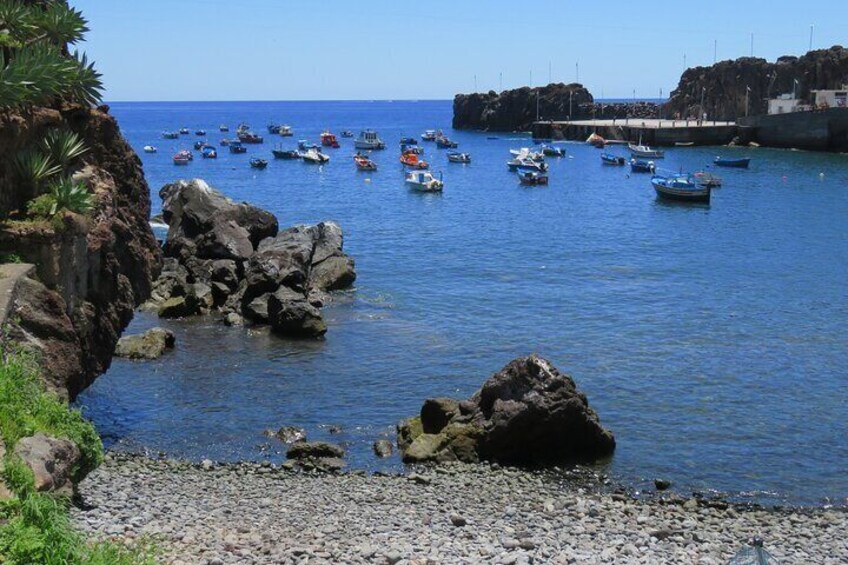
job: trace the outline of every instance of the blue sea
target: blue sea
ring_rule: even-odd
[[[178,348],[154,363],[118,360],[77,401],[113,448],[201,459],[283,461],[286,447],[261,431],[286,425],[304,426],[310,438],[344,443],[354,469],[400,468],[400,459],[376,460],[370,444],[379,437],[392,437],[396,421],[417,413],[425,397],[468,397],[494,372],[517,356],[538,352],[573,377],[619,442],[614,458],[599,467],[618,481],[645,489],[655,477],[669,478],[680,492],[717,491],[766,503],[844,504],[848,493],[848,332],[848,155],[742,148],[671,148],[659,166],[670,171],[705,169],[725,179],[708,206],[670,205],[656,199],[647,176],[601,165],[598,151],[581,143],[566,143],[567,158],[550,160],[550,186],[525,188],[507,170],[508,150],[532,144],[520,135],[451,131],[451,101],[115,103],[110,108],[143,161],[156,213],[160,208],[159,187],[180,178],[201,177],[235,200],[251,202],[275,212],[282,226],[335,219],[344,229],[346,251],[357,259],[357,286],[323,310],[330,329],[324,341],[290,341],[258,328],[226,328],[210,319],[163,321],[139,312],[128,333],[161,324],[177,332]],[[375,128],[390,148],[372,155],[380,168],[375,174],[355,171],[352,140],[344,138],[325,167],[270,159],[273,145],[292,148],[300,138],[316,142],[323,129],[334,131]],[[448,164],[444,151],[425,143],[425,157],[445,179],[444,194],[413,194],[404,185],[397,140],[442,128],[474,159],[470,165]],[[208,141],[218,145],[220,123],[234,128],[243,120],[265,135],[266,143],[237,156],[222,150],[217,161],[197,159],[185,168],[172,165],[171,155],[199,139],[193,134],[171,142],[160,138],[162,130],[206,129]],[[710,164],[716,155],[753,157],[750,170],[712,170]],[[293,126],[293,139],[266,135],[269,121]],[[251,170],[248,159],[258,155],[272,160],[266,170]],[[157,155],[140,153],[147,143],[159,146]]]

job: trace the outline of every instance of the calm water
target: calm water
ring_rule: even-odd
[[[369,445],[403,417],[416,413],[426,396],[468,396],[492,373],[514,357],[537,351],[574,376],[620,445],[607,470],[620,479],[638,485],[659,476],[671,478],[682,491],[716,489],[769,500],[811,503],[848,496],[848,404],[845,391],[848,314],[848,156],[758,149],[671,148],[662,166],[675,170],[702,168],[717,154],[754,156],[750,171],[722,170],[726,186],[714,192],[711,207],[672,206],[657,201],[647,177],[600,165],[598,151],[581,144],[566,144],[569,158],[552,161],[549,187],[524,188],[506,170],[507,151],[530,142],[508,134],[492,141],[485,133],[449,132],[473,158],[471,166],[448,164],[443,152],[426,143],[426,158],[445,174],[444,195],[411,194],[403,185],[396,143],[401,136],[417,136],[426,128],[450,127],[451,102],[113,104],[112,110],[135,149],[155,143],[160,153],[142,156],[158,212],[158,187],[179,177],[202,177],[236,200],[247,200],[275,212],[283,225],[333,219],[344,227],[346,250],[357,259],[357,287],[324,312],[331,327],[324,342],[287,341],[257,330],[226,328],[204,320],[165,323],[178,333],[178,350],[153,363],[119,361],[78,400],[111,445],[199,458],[282,460],[285,447],[260,432],[286,424],[304,426],[312,438],[330,438],[327,425],[341,425],[345,431],[331,439],[346,443],[354,466],[377,468]],[[274,142],[293,148],[298,138],[314,140],[325,126],[335,131],[375,127],[390,147],[374,156],[381,168],[373,175],[354,171],[352,140],[344,140],[325,167],[273,160],[265,171],[252,171],[246,162],[254,153],[268,157]],[[293,125],[295,137],[249,147],[251,153],[174,167],[170,155],[197,139],[161,140],[162,129],[205,128],[216,145],[220,122],[234,127],[243,119],[262,131],[269,120]],[[148,315],[138,315],[129,332],[163,323]]]

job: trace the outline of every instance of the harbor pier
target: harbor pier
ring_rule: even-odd
[[[582,120],[566,121],[543,121],[535,122],[532,127],[533,138],[542,139],[585,141],[593,132],[610,141],[614,141],[638,143],[641,139],[642,143],[653,146],[671,146],[681,143],[697,145],[721,145],[729,143],[736,136],[744,136],[745,132],[735,122],[633,118],[625,119]]]

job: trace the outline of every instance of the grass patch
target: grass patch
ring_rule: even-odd
[[[83,460],[75,472],[79,478],[96,467],[103,459],[102,443],[91,423],[86,421],[78,411],[70,409],[54,395],[46,393],[38,377],[37,367],[32,358],[20,353],[7,354],[4,350],[0,365],[0,437],[8,449],[3,464],[2,479],[18,497],[0,504],[0,565],[146,565],[155,563],[154,548],[150,545],[129,548],[109,542],[90,543],[71,526],[68,514],[69,501],[65,498],[34,491],[32,471],[13,454],[13,447],[20,438],[39,432],[70,439],[80,448]]]

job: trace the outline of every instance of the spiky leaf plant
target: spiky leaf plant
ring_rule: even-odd
[[[77,133],[67,130],[61,130],[55,129],[50,131],[42,142],[42,146],[46,155],[64,171],[67,172],[77,159],[88,151],[88,148]]]
[[[80,214],[85,214],[91,211],[94,206],[94,196],[89,192],[84,184],[74,181],[68,177],[64,177],[51,184],[50,195],[54,201],[49,213],[52,217],[61,211],[66,210]]]
[[[80,12],[68,6],[63,2],[53,1],[48,4],[43,12],[35,12],[34,22],[39,31],[36,40],[47,39],[56,45],[73,44],[81,40],[88,31],[87,21]]]
[[[15,160],[15,166],[19,181],[23,184],[28,187],[32,194],[37,194],[47,179],[61,172],[61,167],[52,160],[51,156],[37,151],[26,151],[19,154]]]

